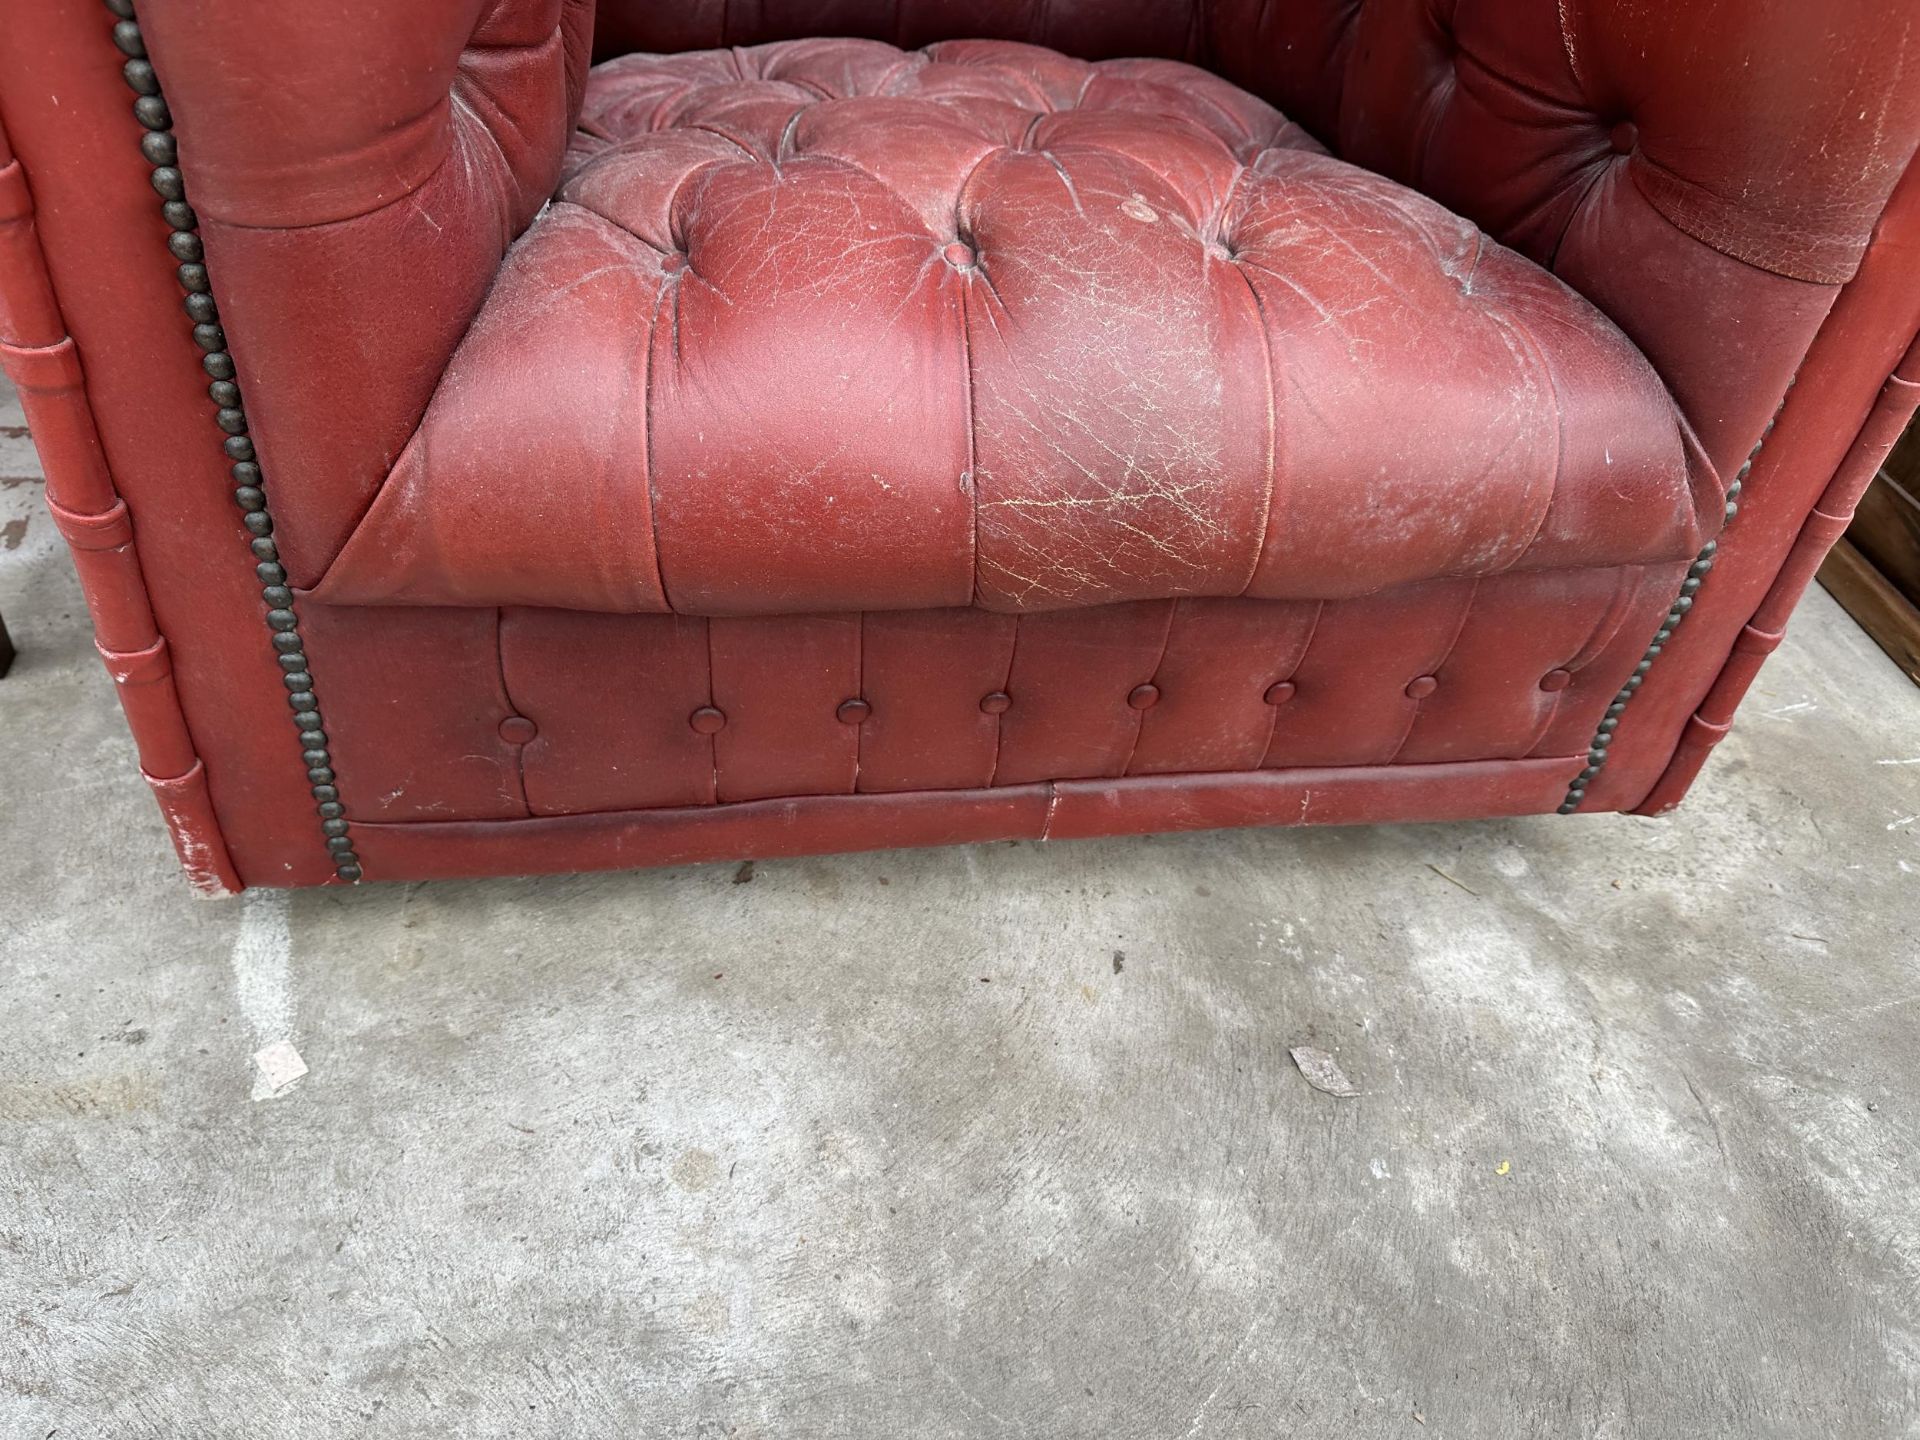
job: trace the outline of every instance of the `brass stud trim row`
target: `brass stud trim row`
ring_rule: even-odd
[[[287,576],[280,562],[262,471],[255,453],[233,362],[210,289],[196,215],[188,203],[170,114],[150,60],[131,0],[103,0],[114,19],[111,42],[126,57],[122,75],[135,96],[133,111],[143,130],[140,146],[170,232],[167,241],[202,362],[235,489],[234,498],[249,536],[268,627],[298,738],[322,837],[336,874],[348,883],[362,879],[363,870],[355,852]]]
[[[1672,606],[1634,670],[1608,708],[1591,743],[1586,764],[1573,781],[1556,813],[1566,815],[1579,811],[1593,780],[1601,773],[1623,717],[1664,647],[1694,607],[1695,600],[1717,560],[1719,539],[1708,542],[1694,560]],[[1746,482],[1785,405],[1785,395],[1727,491],[1723,535],[1739,512],[1739,500]],[[1791,393],[1794,381],[1788,382],[1787,393]]]

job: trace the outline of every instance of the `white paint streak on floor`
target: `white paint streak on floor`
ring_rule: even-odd
[[[273,1098],[307,1070],[292,1044],[294,1005],[291,983],[290,891],[257,889],[245,892],[241,898],[241,917],[230,955],[236,1002],[251,1029],[255,1043],[252,1099]]]

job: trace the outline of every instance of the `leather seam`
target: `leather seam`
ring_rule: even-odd
[[[1155,661],[1149,672],[1147,684],[1156,682],[1169,652],[1171,639],[1182,597],[1174,597],[1168,604],[1167,616]],[[1118,772],[1118,777],[1123,778],[1131,774],[1150,711],[1142,709],[1135,712],[1137,721],[1134,736],[1126,757]]]
[[[1579,810],[1593,780],[1599,777],[1606,764],[1607,754],[1632,702],[1668,641],[1686,618],[1715,563],[1721,539],[1727,533],[1739,511],[1739,498],[1764,446],[1784,412],[1799,378],[1796,370],[1755,445],[1726,492],[1725,520],[1718,536],[1707,542],[1690,566],[1688,575],[1660,627],[1632,674],[1615,697],[1591,741],[1586,766],[1574,779],[1557,813],[1572,814]]]
[[[1018,651],[1022,614],[1015,613],[1013,619],[1004,679],[1000,689],[1001,694],[1012,695],[1012,683]],[[987,782],[987,788],[991,789],[998,785],[998,774],[1002,757],[1005,736],[1006,710],[995,715],[995,743],[993,759]]]
[[[524,715],[514,697],[508,676],[505,652],[505,607],[495,607],[495,653],[500,697],[510,715]],[[520,805],[530,819],[534,813],[526,783],[525,744],[515,744],[514,749],[514,775],[518,784]]]
[[[1481,577],[1474,577],[1471,581],[1451,638],[1427,674],[1438,678],[1457,649],[1468,625],[1481,583]],[[1400,756],[1412,739],[1421,717],[1424,700],[1415,698],[1414,707],[1403,733],[1387,762],[1389,766],[1398,765]]]
[[[1266,313],[1258,291],[1247,269],[1229,260],[1228,264],[1239,276],[1253,304],[1266,374],[1265,401],[1267,420],[1265,492],[1259,542],[1255,550],[1246,580],[1237,593],[1239,597],[1246,597],[1257,582],[1271,542],[1280,472],[1279,406],[1276,393],[1279,382],[1279,369],[1275,362]],[[1252,171],[1243,164],[1229,192],[1221,216],[1222,232]]]
[[[1315,602],[1315,611],[1284,682],[1293,683],[1304,667],[1316,639],[1329,602],[1323,599]],[[1263,770],[1271,768],[1272,751],[1277,738],[1280,707],[1271,705],[1271,709],[1268,739],[1257,768]]]
[[[206,269],[200,259],[182,260],[176,273],[185,295],[207,297],[200,311],[209,317],[194,326],[194,339],[206,353],[205,369],[214,377],[213,392],[227,385],[232,393],[216,400],[218,429],[226,436],[223,448],[232,465],[236,499],[252,542],[267,624],[288,691],[287,699],[307,765],[307,776],[320,818],[317,827],[337,878],[356,883],[363,874],[339,794],[330,741],[325,732],[311,666],[299,628],[296,604],[273,534],[266,479],[258,464],[240,392],[233,384],[234,369],[228,339],[220,329]],[[159,158],[142,153],[152,167],[152,184],[162,201],[162,216],[174,237],[189,236],[188,253],[199,256],[198,217],[187,204],[184,176],[176,163],[156,164],[154,158],[174,159],[173,122],[151,61],[135,58],[123,68],[128,87],[136,93],[134,115],[148,135],[164,136]],[[138,30],[131,0],[110,7]],[[292,689],[296,676],[306,680],[303,689]]]

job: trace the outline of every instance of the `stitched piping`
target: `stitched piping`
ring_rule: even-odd
[[[361,880],[363,872],[349,830],[287,576],[281,564],[260,467],[251,438],[233,363],[211,293],[195,213],[187,203],[171,118],[136,19],[133,0],[104,0],[114,18],[112,41],[126,58],[122,75],[135,96],[134,113],[144,131],[140,144],[169,229],[168,248],[178,264],[177,274],[195,341],[205,353],[202,360],[236,490],[234,496],[249,535],[272,645],[281,668],[324,843],[338,877],[349,882]]]

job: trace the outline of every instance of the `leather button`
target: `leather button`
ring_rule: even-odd
[[[689,722],[693,730],[701,734],[712,735],[723,729],[727,723],[725,714],[714,706],[703,706],[692,712],[689,718]]]
[[[528,718],[518,715],[509,715],[500,722],[498,730],[501,739],[509,744],[524,745],[533,740],[538,734],[537,726]]]
[[[1612,127],[1609,136],[1610,145],[1616,154],[1625,155],[1632,153],[1637,147],[1638,135],[1637,126],[1629,121],[1622,121]]]
[[[1265,703],[1271,706],[1285,705],[1295,697],[1296,687],[1292,681],[1282,681],[1270,686],[1263,696]]]
[[[1417,700],[1427,698],[1438,690],[1438,681],[1434,676],[1426,675],[1412,680],[1406,688],[1405,693],[1409,698]]]
[[[972,268],[977,262],[976,252],[965,243],[956,241],[947,245],[943,252],[944,259],[951,265],[958,269]]]
[[[685,255],[675,252],[670,252],[663,257],[661,264],[663,273],[670,275],[678,274],[686,269],[689,263]]]
[[[858,697],[848,699],[840,704],[836,712],[837,717],[844,725],[860,725],[868,719],[872,712],[870,704],[863,699]]]
[[[1548,692],[1555,692],[1566,689],[1572,680],[1572,672],[1564,668],[1556,668],[1546,673],[1539,682],[1539,689]]]
[[[1012,703],[1011,698],[1006,692],[996,691],[988,694],[981,699],[979,707],[982,712],[991,715],[998,715],[1007,711]]]
[[[1130,707],[1137,710],[1146,710],[1156,705],[1161,697],[1158,688],[1150,682],[1137,687],[1129,694],[1127,702]]]

